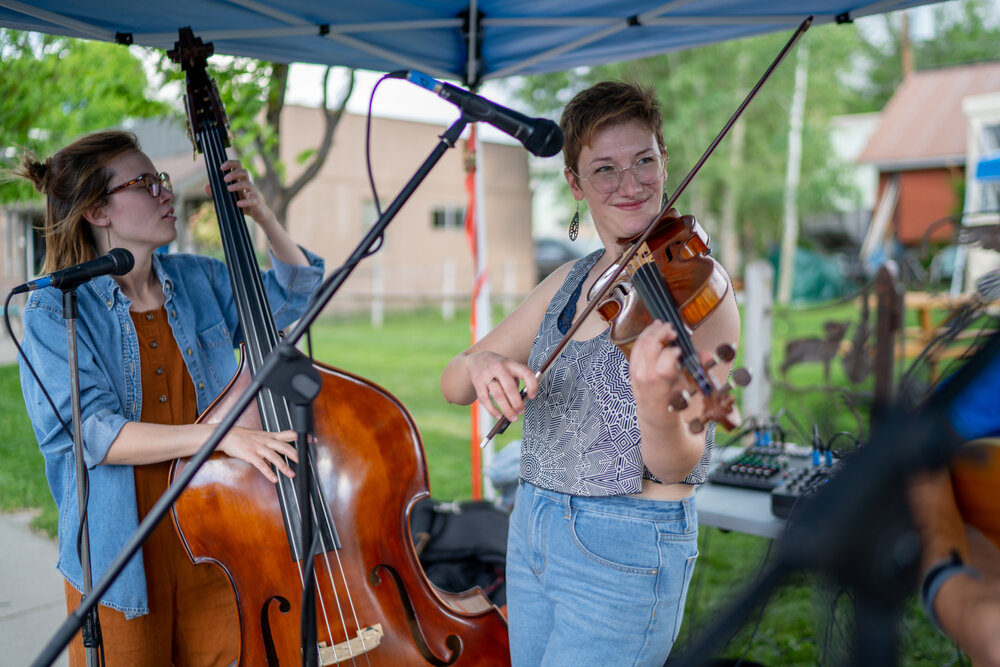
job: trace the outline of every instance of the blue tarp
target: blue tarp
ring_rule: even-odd
[[[979,180],[985,180],[989,181],[1000,180],[1000,151],[992,154],[985,156],[978,161],[976,168],[975,177]]]
[[[30,4],[13,0],[0,0],[0,27],[171,49],[180,27],[191,27],[195,35],[214,45],[216,53],[249,56],[274,62],[300,62],[348,66],[380,71],[414,69],[473,85],[485,79],[621,61],[774,31],[792,31],[810,14],[817,24],[848,21],[863,16],[929,4],[936,0],[768,0],[673,0],[473,0],[322,2],[315,0],[172,0],[168,2],[127,0],[41,0]]]

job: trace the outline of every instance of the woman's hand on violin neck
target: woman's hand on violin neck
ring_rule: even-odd
[[[466,358],[466,367],[478,400],[494,418],[504,417],[512,423],[525,411],[525,405],[520,393],[520,382],[524,381],[528,398],[534,398],[537,392],[537,380],[533,371],[525,364],[489,351],[480,351],[469,354]]]
[[[701,400],[698,394],[692,395],[689,407],[684,410],[673,410],[669,408],[673,396],[689,389],[689,380],[680,365],[681,355],[679,347],[670,344],[678,337],[672,325],[656,320],[640,334],[633,346],[629,360],[629,371],[640,431],[643,462],[656,477],[666,483],[678,482],[684,479],[698,461],[704,448],[704,434],[692,434],[685,417],[690,410],[695,414],[701,414]]]
[[[685,389],[686,380],[681,367],[681,352],[679,347],[671,345],[677,338],[677,332],[671,324],[657,320],[643,330],[634,342],[629,359],[629,372],[634,396],[637,404],[664,405],[672,394]]]
[[[242,460],[254,466],[271,482],[276,483],[278,479],[273,470],[272,466],[288,478],[294,478],[294,473],[288,464],[288,460],[298,463],[297,451],[290,443],[296,439],[296,432],[291,430],[273,433],[234,426],[220,443],[218,448],[231,457]]]

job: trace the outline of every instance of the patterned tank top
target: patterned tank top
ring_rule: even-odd
[[[536,399],[526,402],[520,458],[520,477],[541,488],[578,496],[605,496],[638,494],[642,491],[642,479],[658,480],[644,467],[640,450],[640,432],[624,354],[611,341],[607,331],[591,339],[582,341],[571,340],[540,381]],[[529,366],[539,368],[559,342],[572,321],[578,297],[589,272],[604,251],[598,250],[576,262],[549,304],[530,353]],[[701,459],[683,483],[700,484],[706,480],[714,437],[715,424],[711,423],[706,429],[705,449]]]

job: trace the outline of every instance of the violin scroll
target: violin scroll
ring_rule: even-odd
[[[693,434],[703,431],[708,421],[716,421],[729,431],[738,427],[740,421],[735,414],[736,410],[731,391],[733,385],[744,387],[748,385],[751,379],[750,373],[744,368],[737,368],[732,371],[729,381],[705,395],[705,406],[701,415],[689,422],[689,428]],[[731,362],[735,357],[735,347],[729,344],[721,344],[716,349],[714,356],[704,363],[704,370],[709,370],[721,362]],[[691,396],[691,390],[685,390],[671,396],[668,401],[668,405],[671,410],[682,410],[688,407]]]

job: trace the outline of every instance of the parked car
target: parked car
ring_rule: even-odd
[[[534,255],[536,264],[538,280],[542,280],[558,267],[567,262],[580,257],[584,255],[584,249],[567,241],[551,238],[540,238],[535,240],[535,248]]]

